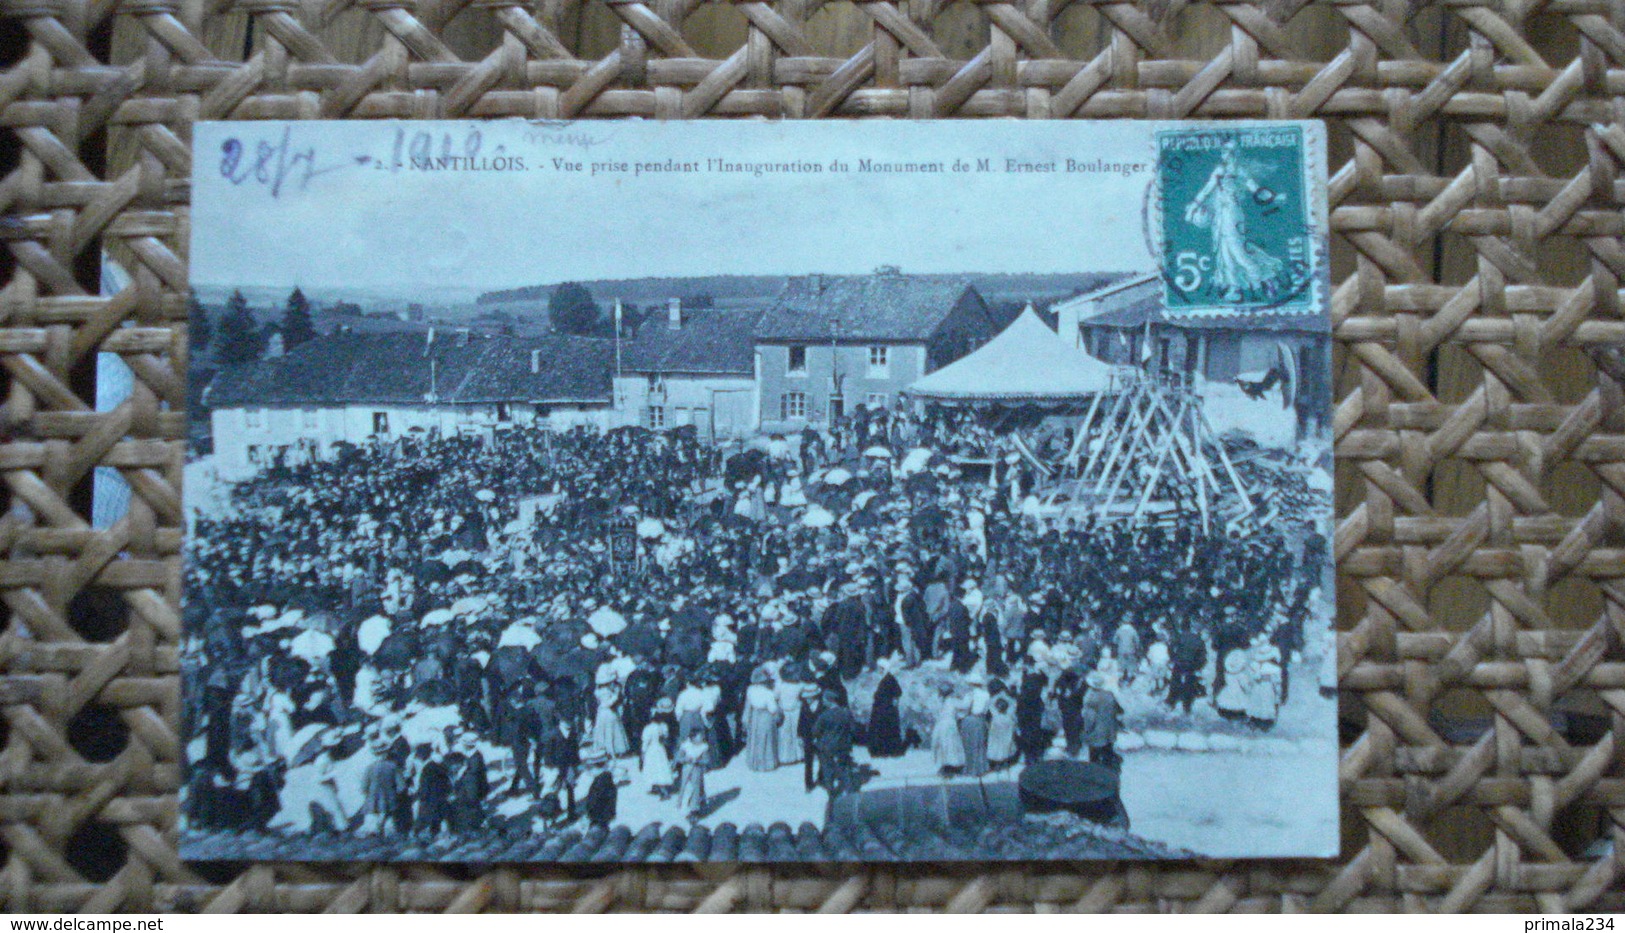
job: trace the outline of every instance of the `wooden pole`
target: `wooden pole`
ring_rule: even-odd
[[[1166,462],[1174,446],[1174,442],[1178,432],[1177,423],[1169,425],[1170,429],[1158,445],[1156,458],[1151,475],[1130,518],[1131,522],[1137,522],[1147,506],[1163,474]]]
[[[1068,469],[1076,466],[1082,447],[1086,442],[1091,427],[1100,405],[1101,394],[1097,392],[1094,396],[1083,420],[1078,427],[1073,442],[1065,459],[1062,464]]]
[[[1106,416],[1102,423],[1108,426],[1107,431],[1116,431],[1109,426],[1116,424],[1126,402],[1133,390],[1131,387],[1128,391],[1120,392],[1115,396],[1112,409]],[[1085,483],[1092,472],[1106,446],[1104,441],[1100,447],[1092,451],[1082,470],[1079,475],[1079,492],[1083,490]]]

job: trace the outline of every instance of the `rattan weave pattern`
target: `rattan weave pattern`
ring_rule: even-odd
[[[12,911],[169,910],[1399,910],[1622,910],[1625,893],[1625,415],[1583,351],[1624,339],[1625,0],[1458,0],[1434,6],[1360,0],[1221,2],[762,0],[709,4],[662,0],[0,0],[23,45],[0,73],[0,117],[14,146],[0,188],[5,248],[13,262],[0,291],[0,361],[6,370],[0,461],[11,506],[0,522],[0,587],[8,617],[0,642],[0,907]],[[1332,143],[1342,645],[1344,853],[1339,862],[1002,866],[684,866],[583,869],[181,864],[172,840],[179,755],[176,661],[190,121],[199,119],[525,117],[732,117],[1323,118]],[[88,478],[96,465],[118,468],[135,491],[129,516],[107,531],[89,527]],[[138,376],[133,397],[110,413],[92,412],[91,361],[97,349],[119,353]],[[104,245],[131,283],[112,297],[98,297],[97,258]]]

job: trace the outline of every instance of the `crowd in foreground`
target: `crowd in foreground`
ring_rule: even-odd
[[[231,490],[229,509],[196,519],[187,568],[188,819],[194,827],[296,833],[328,830],[418,835],[614,821],[624,794],[649,794],[693,820],[716,808],[707,777],[743,766],[742,794],[752,794],[752,776],[789,769],[805,793],[848,794],[907,755],[945,776],[977,777],[1057,755],[1119,767],[1116,742],[1126,690],[1188,715],[1203,710],[1267,731],[1290,690],[1287,662],[1300,650],[1326,558],[1324,538],[1284,521],[1240,539],[1187,522],[1136,528],[1039,514],[1034,467],[969,414],[859,411],[834,428],[729,451],[682,432],[511,429],[491,437],[422,435],[344,449],[328,460],[276,466]]]

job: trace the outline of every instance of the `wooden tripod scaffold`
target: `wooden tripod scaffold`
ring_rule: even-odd
[[[1109,520],[1122,518],[1138,523],[1152,506],[1158,487],[1167,487],[1172,499],[1193,501],[1205,533],[1217,518],[1225,518],[1233,528],[1255,510],[1257,503],[1203,413],[1201,399],[1188,387],[1171,385],[1141,372],[1123,377],[1110,391],[1094,396],[1063,463],[1063,474],[1073,477],[1075,503],[1092,503],[1096,516]]]

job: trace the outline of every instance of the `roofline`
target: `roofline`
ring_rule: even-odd
[[[754,377],[754,369],[722,370],[682,369],[666,369],[643,367],[634,367],[622,366],[622,373],[681,375],[719,376],[739,376]]]
[[[929,335],[918,337],[900,337],[896,336],[874,337],[836,337],[833,342],[837,344],[868,344],[881,343],[904,344],[924,344],[929,342],[934,331]],[[827,337],[796,337],[760,336],[754,340],[759,344],[827,345],[833,341]]]
[[[1154,281],[1159,277],[1155,271],[1142,273],[1132,273],[1126,278],[1116,283],[1072,296],[1055,303],[1051,309],[1077,301],[1091,300],[1107,296],[1150,281]]]
[[[598,397],[579,397],[537,398],[532,396],[428,401],[420,399],[407,400],[384,398],[367,398],[318,401],[264,403],[260,404],[230,403],[211,406],[212,411],[255,408],[264,409],[280,409],[333,408],[338,407],[387,404],[420,407],[452,407],[472,405],[501,403],[522,404],[610,403],[612,397],[608,394]]]
[[[1101,322],[1097,320],[1084,320],[1079,323],[1080,328],[1096,327],[1123,330],[1143,330],[1149,323],[1153,328],[1166,327],[1184,330],[1232,330],[1247,333],[1281,333],[1330,334],[1329,327],[1316,326],[1315,322],[1307,321],[1300,325],[1295,323],[1273,327],[1214,321],[1206,324],[1176,321],[1164,319],[1134,323]]]

